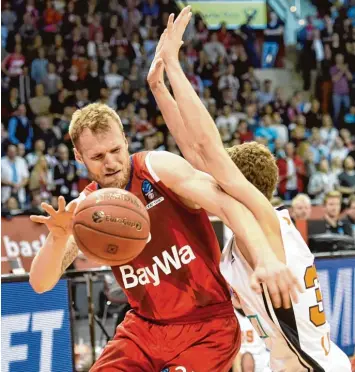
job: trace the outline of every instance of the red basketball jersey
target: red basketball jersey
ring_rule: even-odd
[[[208,318],[233,314],[228,287],[219,270],[220,248],[212,226],[206,213],[203,209],[195,210],[188,207],[169,189],[162,183],[152,169],[149,159],[149,152],[142,152],[131,156],[131,177],[126,189],[139,198],[147,208],[150,217],[151,227],[151,239],[139,256],[124,265],[112,267],[113,272],[117,280],[125,292],[134,311],[145,318],[161,321],[187,323]],[[85,189],[85,194],[95,191],[98,187],[97,183],[92,183]]]

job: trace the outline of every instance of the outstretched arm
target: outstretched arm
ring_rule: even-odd
[[[197,205],[219,217],[225,224],[231,228],[238,240],[238,246],[254,270],[252,282],[252,289],[260,291],[259,282],[265,282],[272,296],[275,306],[280,307],[282,302],[286,308],[290,306],[289,292],[291,292],[294,299],[297,299],[296,288],[300,289],[298,282],[288,268],[278,260],[269,245],[268,241],[253,214],[242,204],[221,190],[216,181],[209,175],[193,168],[187,161],[176,155],[166,152],[151,152],[149,160],[152,168],[161,181],[181,198]]]
[[[161,57],[161,52],[164,42],[166,34],[166,29],[161,36],[157,46],[155,56],[151,65],[147,78],[148,83],[158,105],[165,121],[165,122],[174,138],[184,157],[197,169],[205,171],[204,163],[196,151],[193,151],[192,145],[188,139],[189,137],[188,129],[185,124],[180,113],[179,107],[167,88],[164,82],[164,63]]]
[[[185,7],[173,23],[173,13],[169,18],[166,35],[161,53],[164,61],[169,80],[173,89],[175,98],[183,120],[187,134],[185,141],[190,145],[186,152],[194,152],[203,164],[202,168],[214,177],[223,190],[241,202],[251,210],[259,222],[265,222],[265,229],[272,231],[277,231],[279,223],[276,215],[271,205],[267,199],[255,186],[248,182],[242,173],[229,157],[224,148],[218,131],[213,120],[186,77],[179,63],[178,54],[181,43],[181,37],[191,17],[190,7]]]

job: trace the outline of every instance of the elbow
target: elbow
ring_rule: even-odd
[[[44,280],[32,273],[30,273],[29,282],[32,288],[36,293],[41,294],[46,292],[50,290],[54,287],[54,285],[48,286],[48,285]]]
[[[32,277],[34,276],[30,274],[30,277],[29,282],[32,288],[36,293],[41,294],[47,291],[47,290],[43,284],[38,280]]]

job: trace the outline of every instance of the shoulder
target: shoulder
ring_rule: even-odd
[[[159,174],[172,174],[182,168],[188,168],[188,163],[181,157],[175,154],[165,151],[152,151],[147,154],[146,161],[147,166],[150,172],[154,172],[159,178]]]

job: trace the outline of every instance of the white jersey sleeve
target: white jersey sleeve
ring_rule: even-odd
[[[324,312],[321,291],[314,262],[314,258],[303,238],[293,224],[287,210],[283,208],[276,211],[280,223],[280,227],[287,263],[304,288],[304,293],[300,294],[298,303],[293,303],[291,309],[274,309],[265,285],[262,294],[256,294],[250,287],[250,278],[252,274],[252,270],[238,249],[237,243],[233,237],[223,250],[220,267],[222,273],[232,288],[238,295],[242,309],[246,314],[271,353],[270,360],[271,369],[276,372],[286,371],[291,372],[310,371],[325,372],[342,371],[347,372],[351,371],[349,359],[330,339],[330,328]]]

